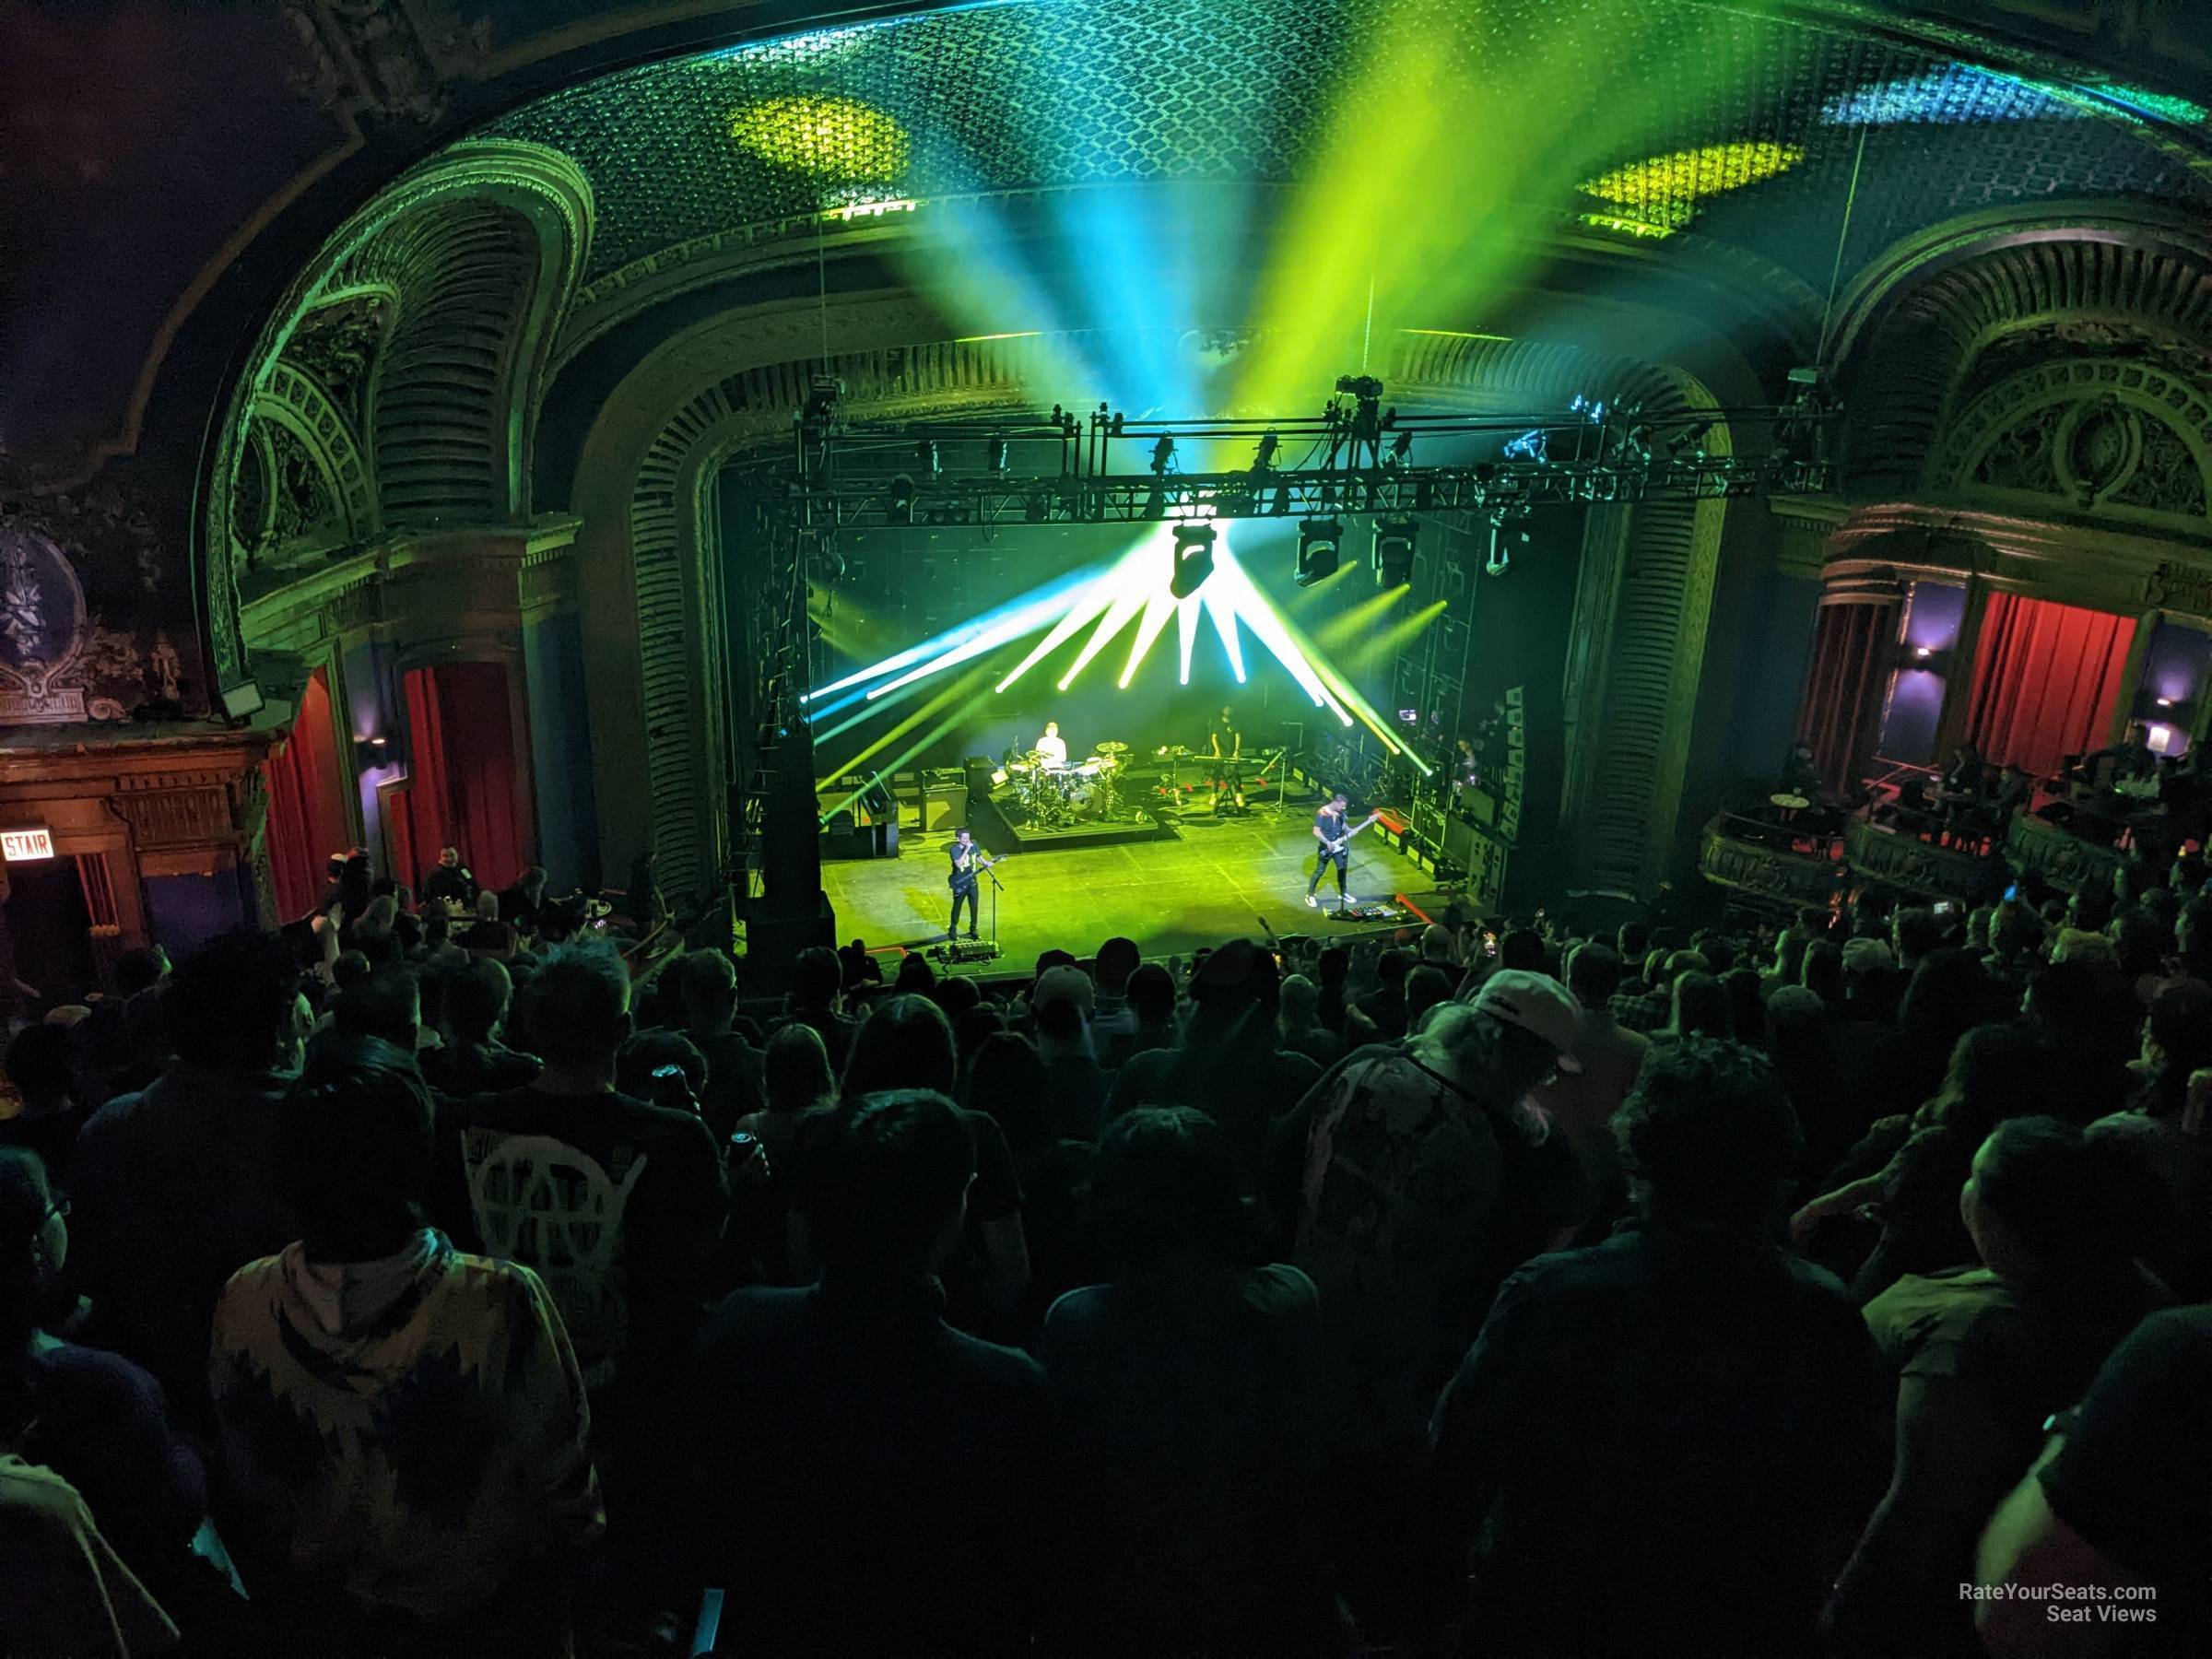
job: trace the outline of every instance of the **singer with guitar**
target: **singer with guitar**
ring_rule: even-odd
[[[993,867],[996,862],[974,843],[971,829],[960,828],[947,849],[951,864],[947,878],[952,895],[952,920],[946,937],[957,937],[962,905],[966,904],[970,927],[966,936],[971,940],[978,938],[978,872]]]
[[[1340,906],[1351,901],[1346,891],[1348,863],[1348,843],[1353,837],[1375,821],[1378,815],[1371,813],[1359,826],[1347,828],[1347,796],[1339,791],[1325,801],[1317,813],[1312,831],[1318,845],[1316,861],[1305,901],[1311,908],[1318,905],[1315,894],[1323,874],[1334,863]]]

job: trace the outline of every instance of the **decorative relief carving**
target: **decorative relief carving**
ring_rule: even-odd
[[[285,359],[306,371],[322,386],[335,410],[359,432],[366,418],[369,382],[394,311],[385,294],[363,293],[348,296],[312,311],[294,329],[285,347]]]
[[[2174,610],[2203,617],[2212,617],[2212,568],[2178,561],[2161,561],[2144,582],[2143,597],[2147,606]]]
[[[257,565],[299,550],[304,544],[319,549],[343,540],[345,527],[335,497],[316,461],[300,436],[286,425],[267,422],[266,443],[273,463],[272,504],[266,540],[262,546],[249,549],[249,562]]]
[[[195,694],[183,656],[170,642],[169,628],[187,638],[190,618],[166,615],[161,548],[150,514],[132,489],[112,480],[98,480],[79,491],[37,494],[0,478],[0,724],[123,720],[135,714],[182,714],[184,698]],[[133,617],[137,631],[111,628],[105,620],[108,606]]]
[[[195,844],[231,839],[237,834],[229,789],[219,786],[118,792],[116,804],[131,826],[135,842],[141,849]]]
[[[2046,497],[2077,512],[2201,524],[2212,496],[2212,403],[2195,384],[2162,367],[2137,359],[2102,358],[2044,362],[2006,379],[1980,396],[1960,418],[1930,470],[1936,484]]]
[[[2115,849],[2092,844],[2039,818],[2016,814],[2007,832],[2005,853],[2011,863],[2041,875],[2055,885],[2077,890],[2108,887],[2122,856]]]
[[[1846,828],[1845,854],[1847,864],[1859,874],[1910,890],[1972,904],[1990,898],[1993,881],[2001,887],[2002,865],[1985,858],[1874,828],[1863,820],[1854,820]]]
[[[1725,886],[1796,904],[1826,904],[1841,886],[1843,871],[1835,862],[1789,853],[1782,849],[1730,839],[1716,829],[1709,829],[1700,850],[1700,870],[1708,879]]]
[[[359,107],[390,118],[407,117],[425,124],[434,124],[446,112],[449,82],[481,61],[488,52],[489,24],[484,20],[465,30],[441,0],[286,0],[282,9],[292,23],[309,57],[309,66],[292,76],[295,91],[325,108]]]

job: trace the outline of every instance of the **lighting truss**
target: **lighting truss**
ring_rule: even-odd
[[[1376,394],[1339,400],[1319,418],[1253,420],[1132,419],[1106,409],[978,423],[879,426],[835,423],[801,446],[800,468],[760,467],[759,487],[816,531],[914,524],[1001,527],[1046,524],[1137,524],[1180,519],[1323,518],[1368,513],[1384,515],[1821,493],[1834,485],[1827,435],[1839,409],[1818,386],[1786,405],[1696,410],[1661,417],[1580,399],[1572,410],[1477,417],[1411,415],[1382,410]],[[1226,471],[1173,470],[1159,459],[1217,452],[1253,454],[1272,437],[1269,464]],[[947,460],[943,473],[916,479],[884,474],[884,458],[912,456],[918,442],[934,442]],[[1416,454],[1447,445],[1495,452],[1496,459],[1445,465],[1417,465]],[[1056,446],[1059,465],[1049,472],[997,470],[1009,453],[1028,458]],[[1708,435],[1725,427],[1725,453],[1708,450]],[[1309,461],[1287,466],[1281,457],[1303,453]]]

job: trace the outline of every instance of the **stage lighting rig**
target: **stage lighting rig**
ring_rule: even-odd
[[[1003,436],[991,438],[986,446],[986,465],[989,472],[995,475],[1003,475],[1007,472],[1009,461],[1009,446],[1006,439]]]
[[[1252,471],[1256,475],[1272,471],[1280,442],[1279,435],[1272,429],[1264,433],[1259,441],[1255,453]]]
[[[1149,470],[1154,477],[1164,477],[1171,468],[1176,454],[1176,441],[1172,436],[1163,434],[1156,441],[1152,449]]]
[[[886,497],[886,512],[888,520],[894,524],[912,524],[914,521],[916,487],[913,477],[900,472],[890,479]]]
[[[1300,526],[1295,583],[1301,589],[1312,586],[1333,575],[1338,568],[1342,531],[1341,522],[1333,519],[1315,518],[1302,521]]]
[[[1170,594],[1178,600],[1188,598],[1198,591],[1213,574],[1216,531],[1212,524],[1186,524],[1177,525],[1173,532],[1174,566],[1170,582]]]
[[[1391,589],[1407,585],[1410,582],[1418,526],[1412,519],[1388,518],[1376,521],[1373,532],[1372,562],[1378,588]]]
[[[934,440],[924,440],[917,442],[915,449],[915,457],[918,469],[933,479],[942,476],[942,465],[938,443]]]

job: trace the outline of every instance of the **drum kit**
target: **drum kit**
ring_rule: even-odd
[[[1095,754],[1080,762],[1053,763],[1032,749],[1009,760],[1005,769],[1014,782],[1016,796],[1031,826],[1042,829],[1070,828],[1082,818],[1111,818],[1121,810],[1122,772],[1130,747],[1126,742],[1110,741],[1098,744]]]

